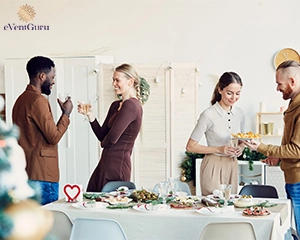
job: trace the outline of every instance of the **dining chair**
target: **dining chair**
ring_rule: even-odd
[[[249,222],[214,222],[207,224],[201,235],[199,240],[207,240],[226,239],[242,239],[253,240],[257,240],[256,234],[253,225]]]
[[[127,238],[123,229],[119,223],[116,220],[103,218],[98,218],[94,219],[88,218],[78,218],[74,220],[74,222],[70,238],[70,240],[93,240],[97,239],[106,240],[127,240]]]
[[[125,186],[129,188],[127,189],[136,189],[136,185],[132,182],[124,181],[109,181],[111,182],[107,182],[103,187],[101,191],[102,192],[107,192],[116,191],[117,188],[121,186]]]
[[[179,191],[186,192],[189,197],[191,195],[191,191],[189,186],[186,182],[178,181],[178,186],[177,190]],[[154,186],[153,191],[155,192],[159,192],[159,190],[158,183]]]
[[[279,198],[277,190],[274,186],[268,185],[246,185],[240,190],[239,195],[252,195],[253,197],[270,198]]]
[[[54,218],[52,229],[48,232],[47,237],[50,239],[69,240],[71,233],[73,225],[73,223],[72,221],[66,213],[62,211],[52,210],[51,211],[53,215],[53,220]]]

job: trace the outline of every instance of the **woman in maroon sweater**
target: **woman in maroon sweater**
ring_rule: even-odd
[[[103,149],[101,158],[90,179],[87,188],[87,192],[100,192],[103,186],[110,181],[130,181],[131,169],[131,155],[135,140],[136,139],[141,127],[143,111],[141,102],[140,91],[140,80],[136,70],[130,64],[122,64],[115,69],[113,76],[113,80],[112,84],[116,94],[120,96],[121,100],[114,101],[111,105],[102,126],[98,122],[90,109],[86,114],[81,103],[78,106],[78,112],[87,115],[93,131],[100,142]]]

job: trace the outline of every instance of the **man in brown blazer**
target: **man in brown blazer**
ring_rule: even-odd
[[[30,59],[27,64],[26,68],[30,81],[25,90],[17,99],[14,105],[12,115],[13,123],[19,127],[20,131],[19,143],[24,150],[27,164],[26,169],[30,181],[34,184],[38,184],[40,188],[41,198],[41,204],[46,204],[58,199],[59,179],[58,148],[57,145],[70,124],[69,116],[73,108],[73,104],[69,96],[64,103],[58,99],[57,100],[62,112],[62,114],[56,125],[55,124],[48,99],[41,94],[50,95],[52,87],[55,83],[55,66],[53,61],[47,57],[37,56]]]

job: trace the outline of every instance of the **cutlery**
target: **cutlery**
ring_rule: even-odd
[[[211,207],[207,207],[208,210],[212,213],[214,212],[209,208]]]

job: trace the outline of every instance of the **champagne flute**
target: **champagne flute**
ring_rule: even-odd
[[[233,147],[235,152],[238,150],[238,139],[234,138],[232,138],[228,140],[228,146]],[[235,154],[230,157],[237,157],[237,155]]]

